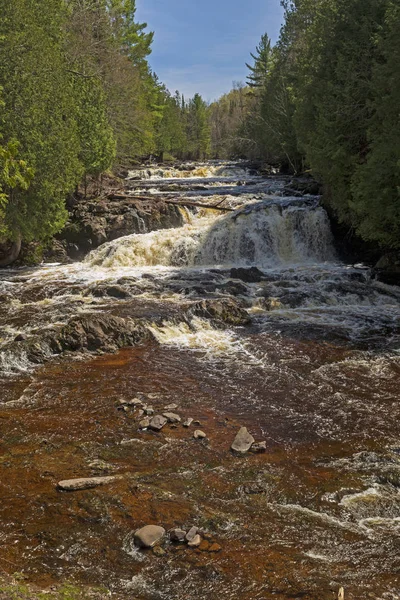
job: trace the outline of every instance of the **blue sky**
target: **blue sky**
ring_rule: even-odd
[[[148,29],[156,32],[150,64],[161,80],[173,92],[177,89],[190,98],[198,91],[207,101],[212,101],[231,89],[233,81],[244,81],[248,71],[245,66],[245,62],[251,62],[250,52],[254,52],[262,34],[267,32],[275,43],[278,37],[283,15],[279,0],[137,0],[137,20],[148,23]]]

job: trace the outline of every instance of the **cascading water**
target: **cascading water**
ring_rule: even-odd
[[[276,203],[254,204],[223,217],[216,218],[214,214],[199,217],[184,227],[176,230],[161,231],[143,235],[132,235],[107,244],[90,254],[86,261],[92,266],[105,267],[154,266],[158,265],[187,267],[221,265],[257,265],[262,267],[313,262],[322,262],[334,259],[333,241],[328,218],[324,209],[314,204],[310,206],[300,202],[286,203],[282,206],[282,199],[277,198]]]
[[[212,163],[171,168],[153,168],[130,174],[126,192],[134,197],[142,188],[159,196],[235,209],[225,213],[195,207],[181,208],[187,223],[182,227],[128,236],[104,244],[80,263],[0,273],[0,463],[0,567],[22,572],[36,582],[70,580],[106,585],[116,599],[161,600],[292,598],[330,600],[344,587],[347,599],[399,600],[400,416],[398,397],[400,333],[400,289],[374,280],[368,267],[343,265],[336,257],[328,217],[316,197],[284,198],[285,178],[263,179],[250,173],[245,165]],[[170,528],[198,526],[204,539],[199,550],[167,543],[152,554],[133,548],[133,531],[147,523]],[[103,487],[64,494],[56,489],[58,480],[115,473],[119,478]],[[246,426],[257,440],[266,440],[266,453],[236,457],[229,449],[240,426]],[[171,422],[158,432],[146,431],[146,416],[173,410],[181,419],[195,419],[194,427]],[[197,426],[208,436],[202,441],[193,438]]]

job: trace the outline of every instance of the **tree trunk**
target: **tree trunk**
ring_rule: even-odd
[[[16,241],[12,242],[11,246],[7,252],[7,254],[4,258],[0,258],[0,268],[6,267],[10,265],[17,260],[20,253],[22,241],[21,236],[18,236]]]

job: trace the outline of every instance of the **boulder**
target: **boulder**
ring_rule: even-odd
[[[189,310],[189,314],[207,319],[210,319],[227,325],[238,326],[250,324],[251,320],[246,310],[236,301],[227,297],[226,299],[210,299],[204,300],[193,305]]]
[[[383,255],[376,265],[374,269],[374,273],[379,280],[390,285],[400,285],[400,252],[394,252]]]
[[[231,449],[236,452],[244,454],[244,453],[248,452],[251,447],[255,442],[254,438],[248,431],[246,427],[242,427],[239,431],[233,443],[232,444]]]
[[[109,476],[107,477],[101,477],[81,478],[61,481],[57,484],[57,488],[62,491],[77,491],[90,489],[94,488],[111,483],[118,478],[115,476]]]
[[[152,548],[165,537],[166,532],[164,528],[159,526],[152,525],[148,525],[136,531],[134,535],[134,540],[136,545],[141,548]]]
[[[196,430],[193,435],[194,438],[197,439],[206,439],[207,435],[202,431],[200,430]]]
[[[250,451],[254,453],[261,453],[266,452],[267,447],[265,441],[261,442],[259,442],[253,443],[251,447],[250,446]]]
[[[198,532],[198,528],[194,526],[190,528],[190,529],[186,535],[186,541],[189,542],[193,540],[197,534]]]
[[[188,543],[188,546],[191,547],[198,547],[201,545],[202,539],[200,535],[196,534]]]
[[[115,350],[119,348],[137,345],[149,335],[146,329],[137,324],[131,319],[126,319],[108,314],[93,314],[93,315],[73,317],[50,342],[55,352],[70,351],[80,351],[84,350],[95,351],[102,350],[104,351]]]
[[[165,412],[167,413],[163,413],[164,418],[166,418],[169,423],[180,423],[181,421],[181,417],[178,415],[174,413],[170,412]]]
[[[164,416],[160,415],[155,415],[151,420],[149,426],[149,428],[155,431],[159,431],[164,427],[167,422],[167,420]]]
[[[232,268],[230,273],[231,279],[238,279],[247,283],[259,283],[264,278],[264,274],[256,267],[252,267],[248,268]]]
[[[175,543],[184,543],[186,540],[186,531],[178,528],[170,531],[170,540]]]

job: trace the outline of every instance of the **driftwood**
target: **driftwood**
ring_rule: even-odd
[[[217,203],[216,205],[199,203],[191,201],[183,200],[178,200],[170,199],[158,196],[151,196],[153,197],[145,196],[135,196],[123,194],[115,193],[107,195],[108,199],[117,200],[130,200],[134,202],[138,200],[146,201],[157,200],[161,201],[167,204],[179,206],[190,207],[203,208],[227,212],[234,212],[235,209],[229,208],[225,208],[220,206],[221,202]]]

